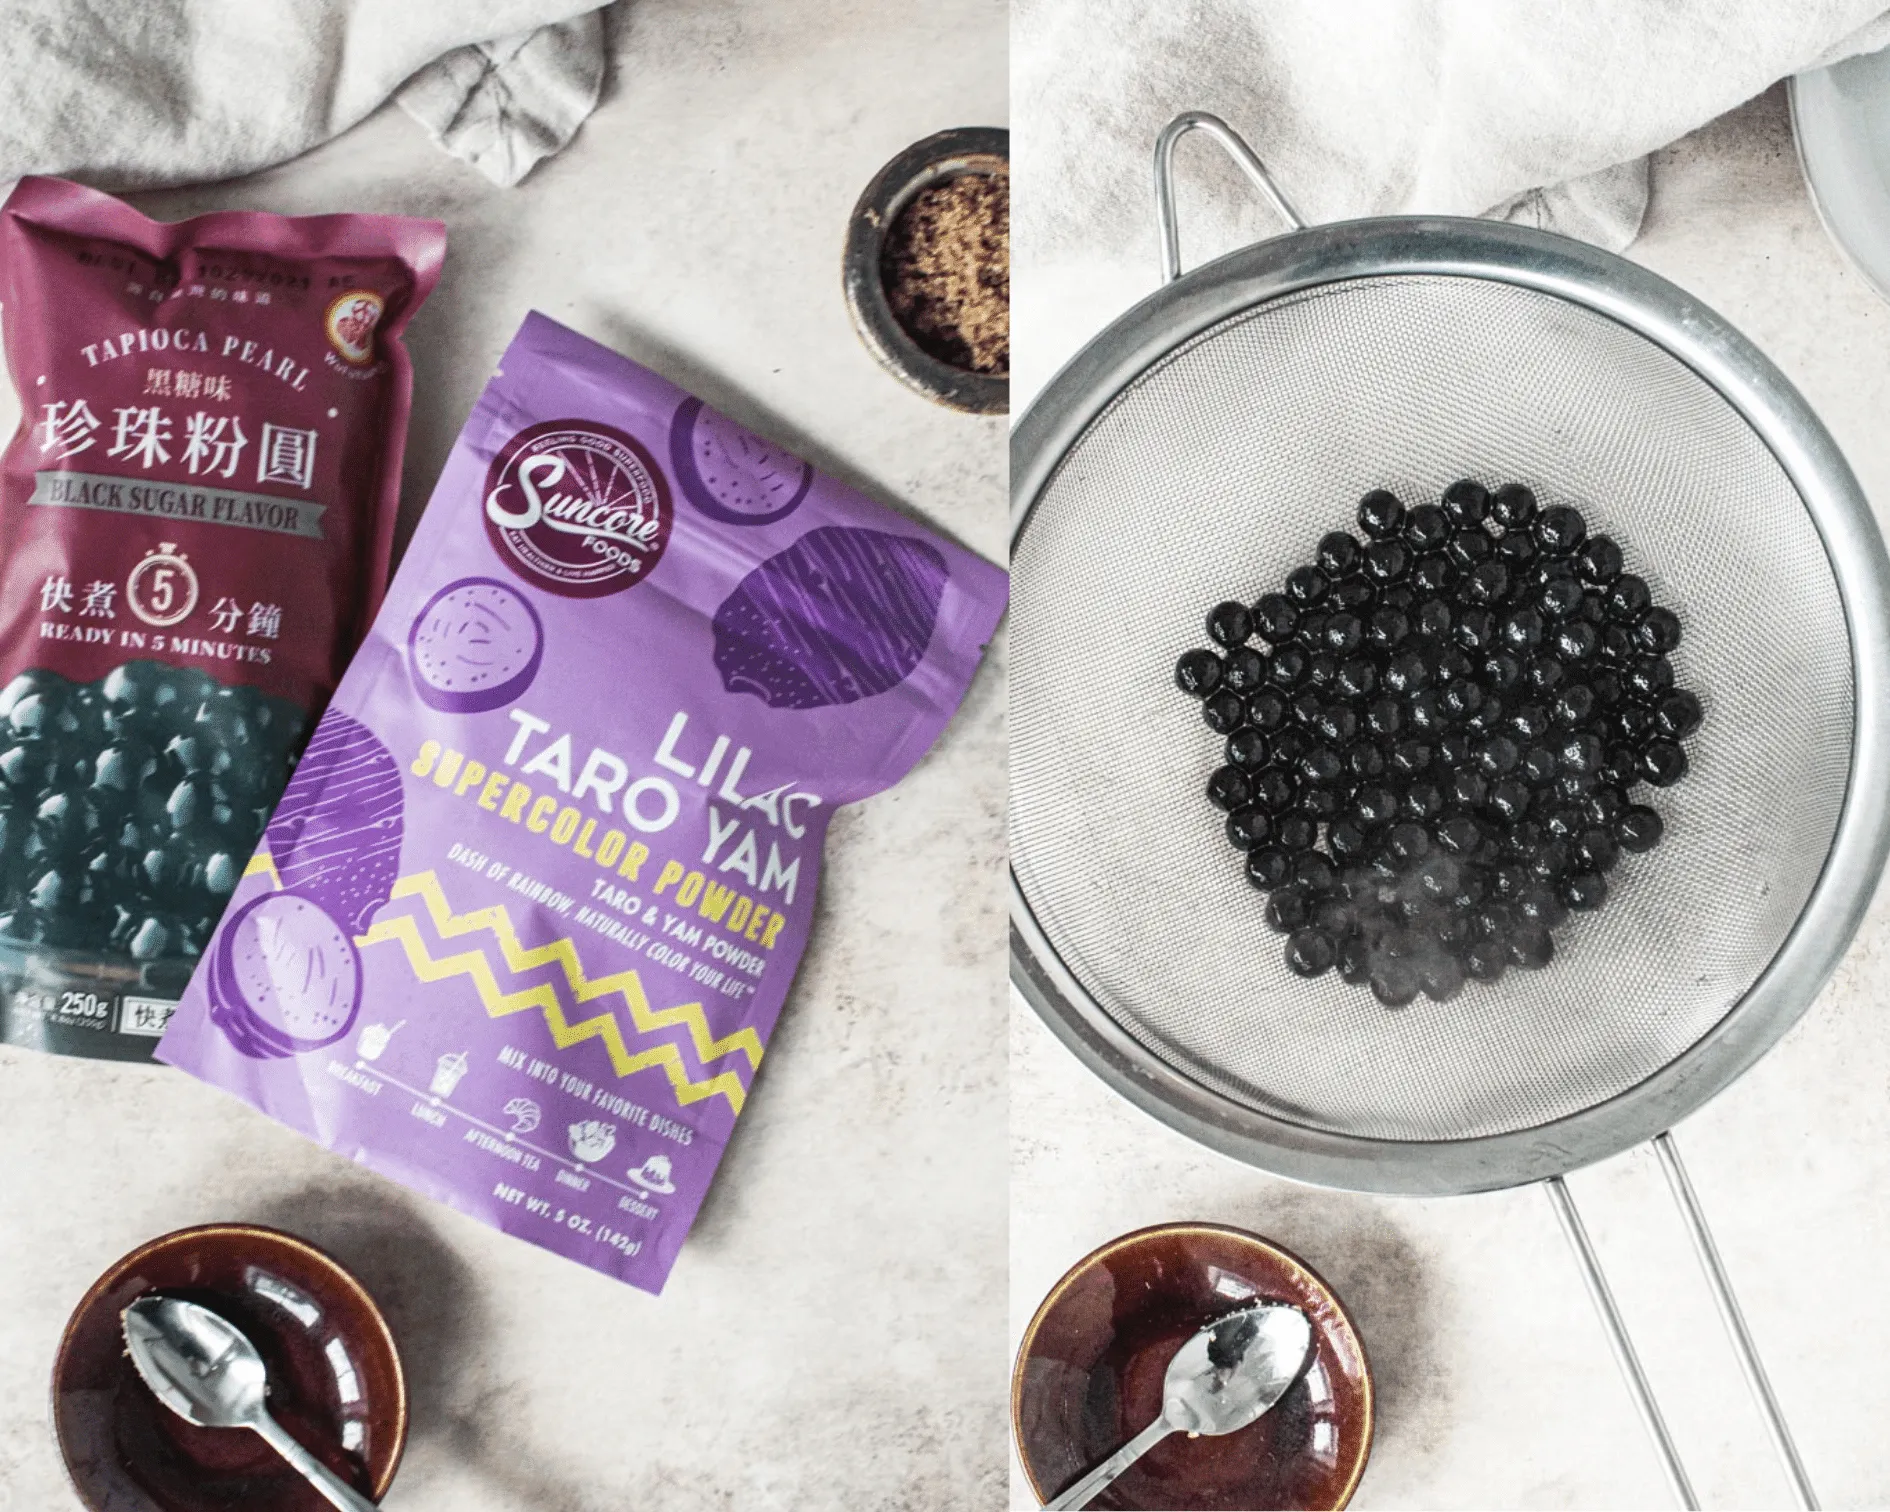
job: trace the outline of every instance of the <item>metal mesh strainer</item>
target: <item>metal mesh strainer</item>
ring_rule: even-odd
[[[1296,231],[1174,281],[1103,334],[1049,386],[1015,433],[1010,814],[1015,976],[1054,1030],[1116,1088],[1187,1134],[1286,1175],[1354,1188],[1452,1193],[1548,1178],[1661,1133],[1754,1061],[1806,1007],[1853,933],[1884,857],[1885,556],[1868,508],[1833,443],[1784,379],[1727,325],[1672,286],[1607,254],[1536,231],[1484,222],[1387,220]],[[1555,965],[1393,1014],[1333,974],[1307,983],[1290,974],[1201,792],[1220,745],[1172,686],[1173,666],[1213,602],[1268,592],[1374,487],[1420,502],[1460,476],[1527,482],[1546,503],[1570,502],[1615,539],[1687,628],[1675,670],[1707,707],[1687,780],[1657,796],[1668,838],[1615,872],[1608,906],[1558,931]],[[1245,145],[1212,118],[1182,117],[1157,152],[1171,278],[1176,270],[1168,166],[1179,135],[1198,125],[1216,134],[1291,217]]]

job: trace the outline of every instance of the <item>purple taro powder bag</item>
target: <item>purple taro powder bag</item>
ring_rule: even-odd
[[[937,738],[961,699],[1006,603],[1003,572],[827,478],[617,354],[533,313],[469,418],[370,634],[340,683],[160,1045],[159,1057],[239,1096],[311,1138],[493,1225],[654,1292],[662,1288],[742,1107],[809,935],[824,833],[835,809],[895,783]]]

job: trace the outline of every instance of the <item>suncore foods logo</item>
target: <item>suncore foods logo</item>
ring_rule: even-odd
[[[374,354],[374,333],[386,306],[382,295],[370,290],[354,289],[338,295],[327,307],[324,318],[325,333],[334,349],[347,363],[363,367],[372,361]]]
[[[515,434],[488,468],[483,511],[488,537],[522,579],[548,591],[571,597],[599,597],[631,586],[647,577],[667,548],[673,514],[671,499],[653,458],[637,441],[615,429],[590,421],[553,419]]]

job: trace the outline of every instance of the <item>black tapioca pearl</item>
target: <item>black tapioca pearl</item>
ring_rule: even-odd
[[[1403,538],[1418,554],[1434,552],[1441,548],[1451,533],[1451,526],[1442,509],[1436,505],[1424,504],[1407,511],[1403,531]]]
[[[1442,690],[1441,701],[1446,716],[1451,719],[1465,719],[1474,714],[1482,707],[1484,700],[1483,690],[1478,683],[1467,678],[1460,678],[1450,683]]]
[[[1609,618],[1620,623],[1630,625],[1639,620],[1652,605],[1651,591],[1643,578],[1634,574],[1622,574],[1609,586],[1606,603]]]
[[[1362,564],[1363,548],[1355,537],[1344,531],[1333,531],[1321,538],[1316,553],[1316,565],[1330,582],[1350,577],[1358,571]]]
[[[1521,760],[1521,748],[1516,740],[1500,732],[1489,735],[1479,746],[1476,759],[1481,769],[1491,778],[1501,778],[1515,770]]]
[[[1479,528],[1456,531],[1445,544],[1444,552],[1457,569],[1466,571],[1496,554],[1496,544],[1490,536]]]
[[[1639,649],[1631,628],[1627,625],[1611,621],[1598,627],[1602,631],[1597,654],[1601,659],[1616,666],[1627,666],[1639,657]]]
[[[1323,649],[1337,657],[1348,656],[1359,648],[1364,639],[1364,624],[1357,615],[1343,611],[1328,614],[1322,627],[1321,642]]]
[[[1502,620],[1500,632],[1502,642],[1509,650],[1523,657],[1528,657],[1542,644],[1546,631],[1543,616],[1534,609],[1522,608],[1512,612]]]
[[[1239,727],[1245,718],[1245,705],[1239,695],[1227,690],[1220,690],[1203,700],[1203,719],[1206,724],[1217,733],[1225,735]]]
[[[1448,722],[1449,716],[1445,713],[1439,692],[1435,689],[1425,688],[1412,694],[1406,699],[1405,718],[1409,728],[1421,735],[1437,736]]]
[[[1557,896],[1565,906],[1574,911],[1592,911],[1598,909],[1605,903],[1608,893],[1607,881],[1597,870],[1572,871],[1557,883]]]
[[[1481,808],[1488,802],[1491,784],[1485,774],[1473,766],[1454,763],[1446,786],[1447,794],[1452,804],[1471,809]]]
[[[1345,750],[1344,757],[1348,775],[1356,781],[1369,781],[1381,777],[1387,769],[1388,763],[1383,749],[1379,742],[1361,739],[1356,741]]]
[[[1664,832],[1664,824],[1658,812],[1650,807],[1642,805],[1629,807],[1614,821],[1613,833],[1622,850],[1638,854],[1652,849],[1659,844]]]
[[[1535,495],[1527,486],[1517,483],[1509,483],[1500,486],[1491,492],[1489,500],[1489,516],[1505,531],[1528,527],[1535,519],[1538,509]]]
[[[1348,657],[1340,663],[1334,685],[1340,696],[1356,702],[1368,699],[1376,692],[1378,685],[1377,665],[1367,657]]]
[[[1437,842],[1447,851],[1458,856],[1468,857],[1478,852],[1484,840],[1483,825],[1471,814],[1459,811],[1442,818],[1436,828]]]
[[[1627,704],[1619,707],[1613,712],[1608,732],[1610,737],[1638,747],[1657,734],[1657,715],[1654,710],[1640,704]]]
[[[1317,850],[1309,850],[1298,855],[1295,861],[1293,877],[1296,883],[1306,888],[1316,898],[1334,887],[1338,880],[1337,868],[1331,858]]]
[[[1603,765],[1596,775],[1603,782],[1625,792],[1642,779],[1639,769],[1639,753],[1633,745],[1618,741],[1608,745]]]
[[[1274,888],[1263,911],[1268,927],[1277,933],[1286,934],[1306,926],[1310,921],[1312,906],[1311,898],[1307,890],[1296,882],[1289,881]]]
[[[1249,805],[1230,811],[1224,825],[1229,844],[1242,851],[1266,844],[1272,833],[1272,818],[1265,810]]]
[[[1507,947],[1510,964],[1524,969],[1535,970],[1547,967],[1554,958],[1554,941],[1550,931],[1538,925],[1525,923],[1518,926],[1508,937]]]
[[[1490,493],[1478,482],[1468,478],[1455,481],[1444,490],[1440,502],[1443,513],[1453,526],[1460,530],[1482,526],[1489,513]]]
[[[1381,681],[1390,692],[1400,695],[1412,695],[1429,686],[1434,676],[1433,660],[1420,650],[1406,650],[1391,659],[1384,670]]]
[[[1297,629],[1299,621],[1299,610],[1284,594],[1269,593],[1259,598],[1252,607],[1250,615],[1251,633],[1272,644],[1281,644],[1291,639]]]
[[[1351,576],[1334,581],[1329,589],[1325,604],[1334,611],[1342,610],[1365,616],[1376,601],[1376,592],[1372,584],[1360,576]]]
[[[1592,687],[1583,682],[1565,684],[1551,701],[1550,710],[1552,721],[1563,728],[1575,728],[1585,726],[1596,714],[1598,701]]]
[[[1578,570],[1585,581],[1599,587],[1611,585],[1621,574],[1624,566],[1623,555],[1619,547],[1608,535],[1598,535],[1587,538],[1576,557]]]
[[[1656,712],[1657,725],[1662,735],[1674,740],[1680,740],[1694,733],[1703,721],[1703,709],[1698,698],[1687,690],[1676,690],[1661,699]]]
[[[1393,825],[1386,836],[1385,845],[1387,852],[1402,866],[1412,865],[1429,853],[1431,846],[1429,834],[1421,824],[1412,820],[1406,820]]]
[[[1538,544],[1544,551],[1560,555],[1566,555],[1577,551],[1586,539],[1586,523],[1579,511],[1569,506],[1561,505],[1542,510],[1533,522],[1532,532]]]
[[[1420,593],[1434,595],[1450,591],[1458,581],[1459,570],[1447,556],[1441,553],[1433,553],[1415,558],[1410,575],[1410,582]]]
[[[1361,859],[1367,854],[1371,841],[1370,832],[1356,817],[1342,816],[1329,823],[1326,834],[1326,844],[1331,853],[1342,862],[1353,862]]]
[[[1629,696],[1642,703],[1655,706],[1673,689],[1674,675],[1671,663],[1666,656],[1639,656],[1626,664],[1623,680]]]
[[[1291,875],[1292,857],[1284,850],[1276,846],[1261,846],[1248,850],[1243,870],[1248,882],[1257,889],[1265,891],[1281,886]]]
[[[1427,822],[1441,813],[1445,807],[1446,799],[1441,783],[1427,777],[1412,782],[1407,786],[1402,799],[1402,808],[1405,815],[1418,822]]]
[[[1558,576],[1546,581],[1536,599],[1543,614],[1551,620],[1560,621],[1579,617],[1584,599],[1584,591],[1577,578]]]
[[[1296,769],[1304,784],[1317,787],[1327,786],[1339,780],[1345,770],[1340,755],[1332,746],[1321,743],[1310,746],[1299,758]]]
[[[1537,741],[1522,744],[1516,775],[1534,789],[1540,789],[1552,782],[1559,768],[1554,750],[1547,745]]]
[[[1459,593],[1465,603],[1482,607],[1491,607],[1501,604],[1509,593],[1512,580],[1509,567],[1500,555],[1479,563],[1466,574],[1461,581]]]
[[[1338,783],[1319,787],[1309,787],[1302,792],[1299,805],[1321,822],[1327,821],[1336,816],[1349,801],[1351,784],[1349,779],[1342,779]]]
[[[1466,768],[1473,768],[1475,753],[1481,738],[1466,729],[1451,729],[1446,731],[1436,740],[1436,759],[1439,765],[1448,771]]]
[[[1268,660],[1248,648],[1242,648],[1229,654],[1224,676],[1228,686],[1237,692],[1246,693],[1259,687],[1263,679],[1282,689],[1291,690],[1297,688],[1305,678],[1310,660],[1308,653],[1298,645],[1289,643],[1279,646]],[[1244,661],[1248,657],[1253,658],[1251,664]]]
[[[1216,691],[1223,680],[1224,664],[1218,655],[1205,649],[1197,648],[1184,653],[1176,664],[1175,683],[1182,691],[1196,697],[1205,698]],[[0,756],[0,769],[4,769],[4,758]]]
[[[1364,568],[1366,577],[1375,584],[1382,585],[1400,584],[1409,574],[1413,560],[1412,552],[1402,541],[1387,539],[1374,541],[1365,549]]]
[[[1231,601],[1218,604],[1206,617],[1206,631],[1210,638],[1222,646],[1231,648],[1244,644],[1253,633],[1253,616],[1245,605]]]
[[[1234,766],[1228,765],[1217,769],[1210,778],[1205,789],[1210,802],[1221,809],[1230,811],[1249,803],[1254,795],[1249,774]]]
[[[1413,961],[1393,959],[1379,959],[1372,964],[1369,973],[1370,990],[1381,1005],[1389,1009],[1405,1008],[1418,996],[1422,983],[1417,966]]]
[[[1303,613],[1293,641],[1311,654],[1323,650],[1323,637],[1329,614],[1322,608]]]
[[[1552,655],[1538,655],[1530,658],[1523,666],[1522,679],[1529,691],[1538,696],[1546,696],[1555,692],[1567,677],[1567,669],[1564,663]]]
[[[1384,650],[1394,649],[1402,644],[1410,634],[1410,620],[1403,611],[1387,605],[1381,605],[1371,613],[1366,623],[1366,637],[1370,644]]]
[[[1373,490],[1362,497],[1357,510],[1357,521],[1364,533],[1375,541],[1395,536],[1403,530],[1406,514],[1405,508],[1395,495],[1385,490]]]
[[[1508,710],[1505,721],[1506,730],[1521,743],[1538,740],[1548,733],[1552,723],[1547,709],[1542,703],[1524,702],[1515,705]]]
[[[1583,815],[1590,825],[1610,829],[1628,808],[1627,800],[1621,789],[1611,785],[1599,784],[1583,798],[1581,805]]]
[[[1416,628],[1419,634],[1434,641],[1443,642],[1449,638],[1453,623],[1453,613],[1450,604],[1441,598],[1429,598],[1418,603],[1416,617]]]
[[[1228,764],[1250,773],[1264,767],[1270,758],[1269,743],[1264,733],[1252,726],[1242,726],[1229,735],[1225,745],[1225,757]]]
[[[1288,809],[1297,797],[1298,785],[1289,773],[1278,767],[1269,767],[1251,775],[1248,801],[1254,806],[1276,814]]]
[[[1326,706],[1325,701],[1317,690],[1307,687],[1290,700],[1291,722],[1300,728],[1309,729],[1318,719]]]
[[[1290,718],[1291,703],[1286,694],[1277,688],[1265,686],[1247,695],[1244,704],[1246,722],[1268,733],[1280,730]]]
[[[1448,1002],[1459,994],[1464,984],[1464,968],[1453,954],[1440,951],[1424,957],[1420,965],[1420,983],[1426,996],[1437,1002]]]
[[[1595,656],[1599,648],[1601,633],[1597,627],[1581,619],[1558,624],[1551,638],[1550,647],[1566,663],[1585,663]]]
[[[1336,703],[1325,706],[1313,727],[1315,732],[1322,740],[1335,747],[1345,747],[1358,736],[1362,727],[1359,712],[1348,704]]]
[[[1469,653],[1453,645],[1444,645],[1437,651],[1433,661],[1435,682],[1443,684],[1474,677],[1477,662]]]
[[[1302,610],[1323,600],[1330,586],[1325,574],[1315,567],[1304,564],[1289,573],[1285,581],[1284,590],[1287,598]]]
[[[1409,778],[1423,775],[1429,771],[1434,761],[1435,749],[1431,742],[1421,738],[1412,737],[1393,743],[1390,754],[1390,764],[1394,773],[1403,778]]]
[[[1369,979],[1371,969],[1372,953],[1368,943],[1361,935],[1351,935],[1339,941],[1336,966],[1342,980],[1353,986],[1364,985]]]
[[[1533,797],[1533,790],[1525,784],[1513,778],[1505,778],[1491,786],[1488,801],[1491,810],[1505,823],[1512,824],[1521,820],[1529,813]]]
[[[1315,978],[1329,971],[1337,960],[1338,948],[1331,934],[1321,929],[1308,927],[1294,931],[1287,940],[1284,954],[1287,967],[1301,978]]]
[[[1497,621],[1495,614],[1486,607],[1477,606],[1457,610],[1452,635],[1459,648],[1471,653],[1480,653],[1493,647],[1496,643]]]
[[[1318,840],[1319,822],[1318,817],[1301,808],[1295,808],[1277,817],[1274,827],[1274,843],[1280,848],[1294,854],[1310,850]]]
[[[1494,694],[1506,693],[1515,688],[1524,676],[1524,662],[1509,651],[1498,651],[1484,656],[1479,664],[1478,673],[1487,692]]]
[[[1554,747],[1559,771],[1590,775],[1598,773],[1604,762],[1604,747],[1600,738],[1590,731],[1582,730],[1566,734],[1556,742]]]
[[[1605,664],[1596,662],[1586,672],[1588,684],[1594,696],[1597,711],[1604,714],[1627,700],[1625,685],[1620,675]]]
[[[1644,780],[1656,787],[1666,787],[1678,782],[1687,772],[1689,763],[1683,747],[1677,742],[1663,738],[1655,738],[1647,743],[1640,753],[1639,770]]]
[[[1620,846],[1609,829],[1592,825],[1576,837],[1574,852],[1577,863],[1586,870],[1598,873],[1607,873],[1619,862]]]
[[[1408,616],[1414,613],[1420,597],[1417,589],[1407,581],[1397,583],[1381,588],[1378,592],[1377,602],[1388,607],[1396,608]]]
[[[1275,765],[1284,768],[1295,767],[1299,759],[1314,742],[1302,726],[1290,724],[1270,737]]]
[[[1656,606],[1647,611],[1634,626],[1636,643],[1647,653],[1659,655],[1669,652],[1678,647],[1682,638],[1682,628],[1678,618],[1671,610]]]
[[[1542,557],[1532,536],[1525,531],[1512,531],[1495,541],[1495,556],[1508,565],[1513,577],[1519,580],[1532,571]]]
[[[1353,799],[1355,811],[1363,824],[1375,829],[1391,822],[1399,814],[1400,802],[1398,794],[1384,784],[1369,784],[1359,788]]]

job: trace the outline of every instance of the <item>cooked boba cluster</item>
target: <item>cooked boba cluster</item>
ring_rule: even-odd
[[[201,671],[133,660],[92,683],[75,684],[54,671],[26,670],[0,690],[0,932],[14,940],[82,950],[123,952],[140,961],[200,955],[288,779],[307,721],[296,706],[247,687],[221,685]]]
[[[1669,654],[1681,643],[1682,624],[1624,564],[1622,549],[1569,506],[1541,507],[1529,487],[1461,481],[1413,509],[1385,490],[1367,494],[1357,508],[1361,537],[1338,530],[1320,540],[1315,558],[1253,604],[1222,602],[1206,618],[1215,649],[1188,650],[1175,667],[1178,687],[1200,700],[1206,724],[1225,739],[1225,760],[1206,785],[1274,930],[1284,935],[1287,966],[1308,978],[1335,968],[1391,1008],[1454,997],[1468,978],[1497,982],[1508,968],[1542,969],[1554,958],[1554,931],[1574,912],[1603,907],[1619,856],[1658,845],[1664,825],[1635,789],[1673,785],[1688,772],[1685,742],[1703,720],[1700,699],[1676,685]]]

